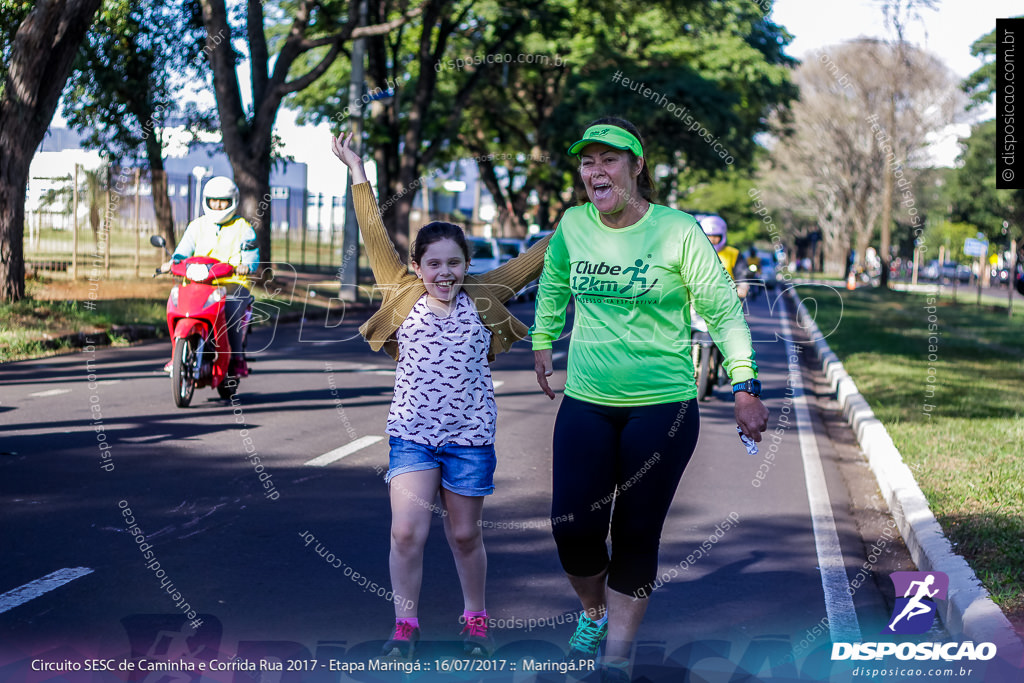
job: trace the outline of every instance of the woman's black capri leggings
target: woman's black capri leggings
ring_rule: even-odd
[[[608,569],[608,587],[623,594],[646,598],[657,575],[659,543],[663,526],[681,476],[695,449],[699,432],[699,414],[696,400],[634,407],[603,406],[564,396],[556,418],[553,441],[553,478],[552,527],[562,567],[570,576],[595,576]],[[612,553],[606,548],[610,524]]]

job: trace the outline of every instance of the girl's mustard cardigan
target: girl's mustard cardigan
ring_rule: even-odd
[[[360,327],[360,332],[374,351],[383,350],[397,361],[399,354],[396,332],[426,290],[422,282],[401,260],[385,229],[370,183],[353,185],[353,198],[360,230],[377,286],[383,291],[383,299],[379,310]],[[544,255],[550,235],[533,246],[525,253],[486,273],[474,276],[467,275],[462,287],[473,300],[481,320],[490,330],[492,334],[488,357],[491,361],[499,353],[507,351],[515,341],[528,339],[528,328],[511,314],[504,304],[528,283],[538,278],[543,266]]]

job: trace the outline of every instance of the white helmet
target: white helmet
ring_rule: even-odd
[[[210,179],[203,188],[203,206],[204,212],[213,221],[218,224],[225,224],[233,218],[237,209],[239,200],[239,191],[236,185],[230,178],[223,176],[217,176]],[[211,208],[209,203],[211,199],[225,199],[229,201],[229,206],[224,209],[216,210]]]
[[[716,235],[721,237],[720,241],[715,245],[716,252],[721,250],[726,245],[727,239],[727,224],[719,215],[709,215],[698,220],[704,232],[709,236]]]

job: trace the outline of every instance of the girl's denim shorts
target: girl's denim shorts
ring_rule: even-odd
[[[483,496],[494,492],[493,476],[496,466],[496,456],[493,444],[478,446],[467,446],[448,443],[435,447],[417,443],[393,436],[389,436],[390,449],[389,468],[384,481],[389,482],[395,476],[409,472],[441,468],[441,485],[446,489],[463,496]]]

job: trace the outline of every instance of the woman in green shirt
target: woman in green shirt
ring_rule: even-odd
[[[579,169],[589,202],[566,211],[549,245],[539,286],[532,337],[538,383],[547,396],[556,397],[547,382],[552,373],[552,343],[562,333],[569,297],[575,298],[576,308],[563,401],[559,408],[553,439],[553,532],[562,565],[584,608],[570,646],[570,657],[594,657],[606,638],[603,671],[606,680],[628,680],[628,658],[656,579],[661,531],[678,483],[695,447],[700,426],[690,346],[690,305],[704,318],[726,359],[724,365],[734,386],[736,420],[742,434],[759,442],[769,414],[759,399],[760,388],[751,340],[734,284],[698,223],[688,214],[649,202],[654,190],[637,128],[623,119],[605,118],[595,121],[568,151],[580,159]],[[606,548],[610,529],[612,553]]]

